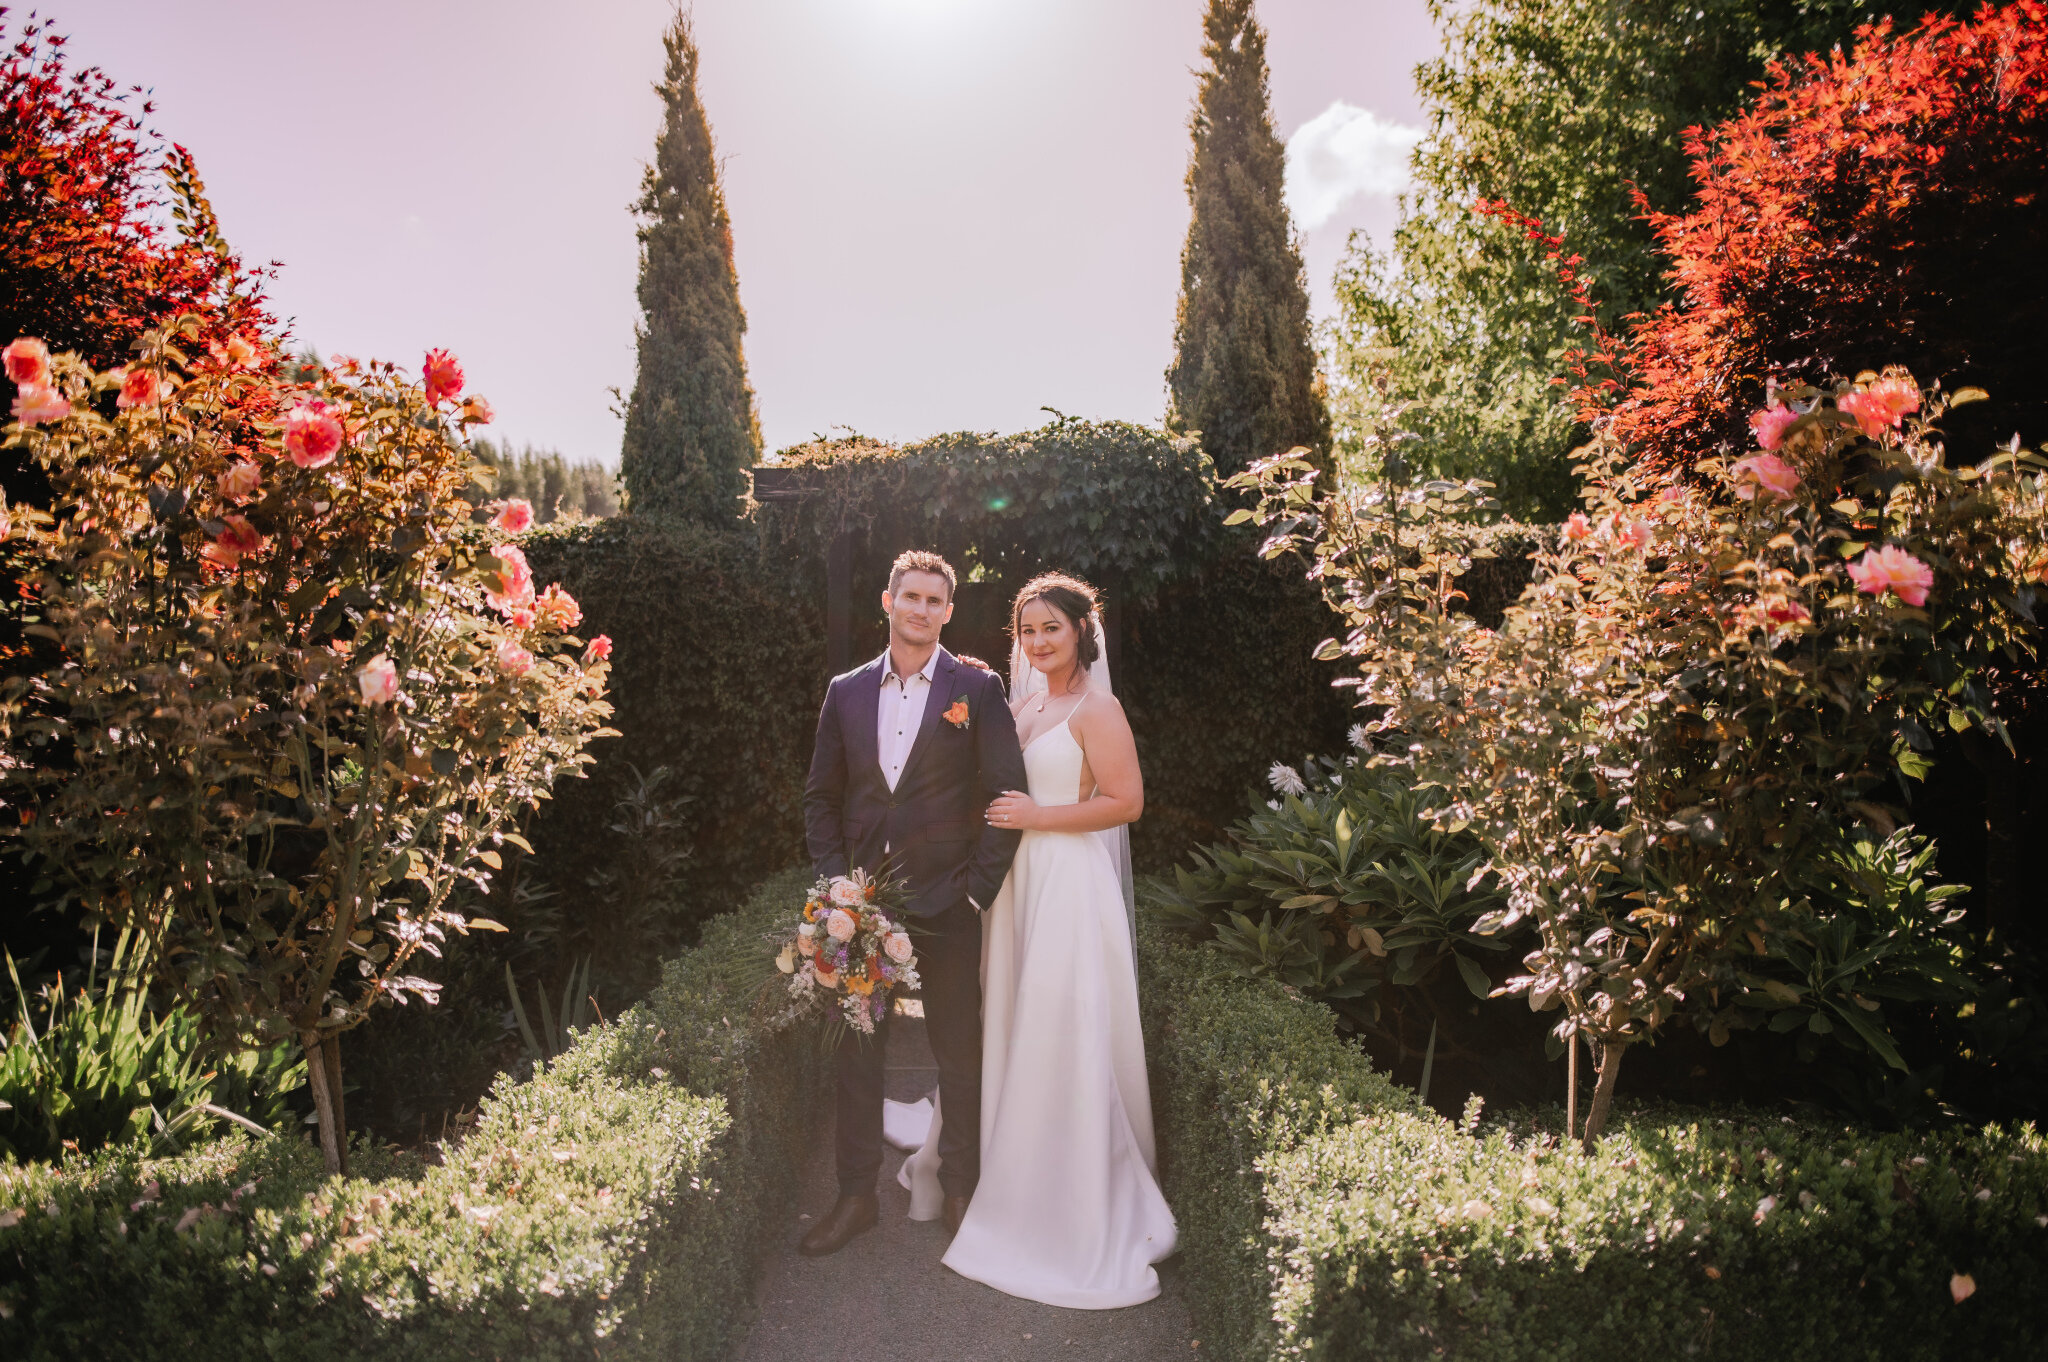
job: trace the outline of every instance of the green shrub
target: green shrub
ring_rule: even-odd
[[[1271,976],[1338,1011],[1340,1028],[1382,1030],[1382,1010],[1434,1012],[1400,995],[1450,971],[1474,997],[1485,999],[1493,984],[1479,957],[1508,949],[1511,936],[1480,936],[1470,929],[1479,916],[1499,906],[1500,896],[1487,887],[1483,854],[1473,838],[1436,827],[1433,813],[1447,801],[1440,791],[1415,791],[1397,771],[1363,764],[1356,752],[1340,762],[1326,759],[1297,768],[1276,762],[1271,779],[1278,797],[1231,828],[1229,842],[1193,851],[1190,865],[1176,866],[1172,881],[1150,881],[1146,893],[1165,921],[1196,940],[1213,940],[1218,954],[1241,974]]]
[[[1145,926],[1143,991],[1167,1190],[1179,1217],[1187,1280],[1205,1353],[1231,1359],[1305,1356],[1330,1359],[1635,1359],[1663,1354],[1707,1359],[2033,1357],[2048,1337],[2048,1143],[2031,1125],[1885,1135],[1740,1111],[1620,1113],[1591,1157],[1524,1121],[1465,1129],[1423,1110],[1335,1035],[1332,1015],[1270,980],[1237,980],[1212,951],[1170,944]]]
[[[753,988],[767,968],[762,931],[803,886],[797,874],[770,881],[745,908],[707,929],[705,945],[670,963],[655,994],[613,1025],[595,1028],[529,1082],[500,1081],[467,1139],[444,1149],[439,1167],[407,1168],[363,1145],[355,1157],[375,1177],[324,1178],[318,1153],[299,1139],[225,1140],[179,1158],[151,1161],[128,1149],[64,1163],[0,1167],[0,1356],[29,1359],[234,1357],[319,1358],[718,1358],[745,1309],[763,1227],[780,1225],[790,1170],[800,1159],[821,1066],[809,1037],[758,1035],[750,1024]]]

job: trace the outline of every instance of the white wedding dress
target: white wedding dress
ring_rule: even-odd
[[[1131,935],[1123,891],[1109,844],[1101,834],[1025,831],[1010,872],[984,923],[984,1021],[981,1175],[963,1224],[942,1261],[958,1273],[1015,1296],[1077,1309],[1114,1309],[1150,1301],[1161,1289],[1153,1265],[1174,1252],[1175,1222],[1159,1188]],[[1034,738],[1023,752],[1030,795],[1041,806],[1074,804],[1081,800],[1084,754],[1069,725],[1072,716]],[[939,1111],[933,1110],[928,1131],[917,1131],[922,1105],[889,1105],[890,1138],[906,1145],[925,1136],[898,1176],[912,1194],[912,1219],[937,1219],[944,1197],[937,1180]]]

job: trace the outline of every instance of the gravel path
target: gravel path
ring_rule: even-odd
[[[804,1174],[803,1221],[790,1227],[784,1246],[765,1266],[755,1290],[758,1316],[750,1335],[733,1351],[733,1362],[1009,1362],[1013,1359],[1077,1358],[1140,1362],[1199,1358],[1181,1291],[1177,1257],[1161,1265],[1162,1296],[1141,1306],[1113,1311],[1078,1311],[1014,1298],[954,1274],[939,1263],[948,1239],[942,1222],[910,1222],[907,1195],[893,1180],[904,1155],[888,1149],[882,1178],[880,1224],[833,1256],[806,1260],[793,1248],[810,1219],[829,1210],[835,1195],[828,1120]],[[898,1016],[890,1024],[887,1096],[912,1102],[936,1088],[936,1075],[921,1020]]]

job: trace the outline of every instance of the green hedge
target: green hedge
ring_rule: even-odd
[[[1270,984],[1237,980],[1207,951],[1169,944],[1148,924],[1143,955],[1145,1005],[1167,1190],[1180,1218],[1189,1290],[1206,1353],[1226,1358],[1427,1359],[1596,1362],[1670,1355],[1705,1359],[2038,1357],[2048,1340],[2048,1146],[2032,1126],[1888,1135],[1736,1111],[1622,1114],[1594,1158],[1559,1148],[1553,1132],[1493,1122],[1474,1135],[1424,1109],[1336,1037],[1331,1014]],[[1950,1293],[1955,1273],[1974,1278],[1975,1294],[1957,1304]]]
[[[703,945],[669,964],[660,987],[614,1025],[595,1028],[529,1083],[501,1082],[483,1106],[477,1128],[435,1167],[407,1169],[366,1146],[357,1157],[375,1177],[324,1179],[317,1152],[303,1139],[226,1140],[179,1159],[147,1161],[132,1153],[0,1169],[0,1356],[25,1359],[356,1358],[719,1358],[746,1311],[762,1234],[783,1225],[791,1170],[803,1157],[822,1070],[815,1042],[794,1032],[767,1038],[750,1025],[754,988],[768,964],[761,933],[804,884],[795,872],[765,883],[746,907],[708,927]]]

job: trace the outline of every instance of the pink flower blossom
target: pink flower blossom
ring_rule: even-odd
[[[587,663],[605,660],[611,656],[613,643],[608,635],[600,634],[590,640],[585,650],[584,658]]]
[[[500,670],[508,676],[523,676],[530,672],[534,664],[534,654],[510,638],[499,643],[496,653],[496,662]]]
[[[1759,607],[1764,617],[1773,624],[1782,625],[1797,623],[1807,623],[1811,621],[1810,611],[1800,603],[1782,598],[1774,598],[1760,603]]]
[[[1924,605],[1933,583],[1933,573],[1928,565],[1897,546],[1887,545],[1867,550],[1859,560],[1848,565],[1847,569],[1859,592],[1879,596],[1889,590],[1908,606],[1917,607]]]
[[[116,403],[117,408],[126,409],[155,406],[163,399],[165,388],[162,378],[153,368],[137,368],[125,371]]]
[[[1640,519],[1631,519],[1626,521],[1618,521],[1616,527],[1616,539],[1621,545],[1639,550],[1648,550],[1654,539],[1654,529],[1647,521]]]
[[[284,444],[295,465],[305,469],[322,467],[332,461],[343,440],[344,428],[323,399],[309,399],[295,407],[286,415]]]
[[[482,396],[472,395],[465,399],[459,413],[460,420],[466,424],[485,425],[492,423],[494,419],[494,411],[490,403]]]
[[[531,504],[523,498],[511,498],[504,502],[490,523],[493,528],[508,534],[519,534],[530,528],[534,519]]]
[[[1759,447],[1767,451],[1775,450],[1782,441],[1785,431],[1799,419],[1799,414],[1789,407],[1774,403],[1765,409],[1753,413],[1750,423]]]
[[[460,395],[465,381],[463,371],[458,360],[446,350],[437,348],[427,351],[423,365],[426,401],[436,405],[445,399],[452,399]]]
[[[1592,536],[1592,527],[1584,512],[1574,511],[1566,519],[1564,531],[1567,539],[1575,543],[1584,541]]]
[[[826,932],[832,939],[843,942],[851,939],[857,929],[857,922],[854,916],[843,908],[835,908],[826,918]]]
[[[899,964],[909,963],[913,954],[913,943],[907,934],[899,931],[890,933],[885,942],[885,950],[890,959]]]
[[[239,368],[251,366],[257,361],[261,353],[258,347],[238,333],[230,336],[225,345],[227,359],[233,366]]]
[[[245,503],[254,497],[261,485],[261,472],[253,463],[242,461],[234,464],[217,477],[217,486],[223,498],[238,504]]]
[[[71,413],[71,407],[67,399],[52,387],[27,386],[20,389],[12,407],[13,417],[26,427],[33,427],[43,423],[62,419]]]
[[[1864,435],[1873,440],[1880,439],[1886,430],[1899,428],[1904,414],[1920,409],[1920,394],[1910,380],[1896,375],[1877,379],[1863,391],[1850,393],[1838,399],[1837,408],[1856,419]]]
[[[509,623],[516,628],[525,629],[534,627],[538,617],[537,607],[530,602],[525,604],[515,604],[504,612]]]
[[[1780,500],[1790,499],[1800,482],[1800,477],[1793,467],[1775,454],[1762,453],[1738,461],[1729,471],[1736,481],[1734,490],[1739,499],[1753,500],[1761,490]]]
[[[213,542],[214,553],[208,556],[225,565],[232,565],[244,556],[258,552],[265,542],[265,537],[245,517],[238,514],[229,514],[222,517],[223,529]]]
[[[356,672],[357,680],[364,703],[379,704],[394,701],[398,694],[398,677],[394,663],[386,654],[378,653]]]
[[[0,358],[4,358],[6,376],[20,388],[48,387],[51,377],[50,355],[45,342],[31,337],[19,337],[0,351]]]
[[[556,584],[550,584],[539,596],[536,607],[540,626],[555,632],[566,632],[580,624],[582,617],[580,606],[573,596]]]
[[[504,612],[530,607],[534,602],[534,587],[531,569],[522,551],[511,544],[501,544],[492,549],[492,556],[498,561],[495,568],[486,567],[483,579],[486,597],[492,607]]]

